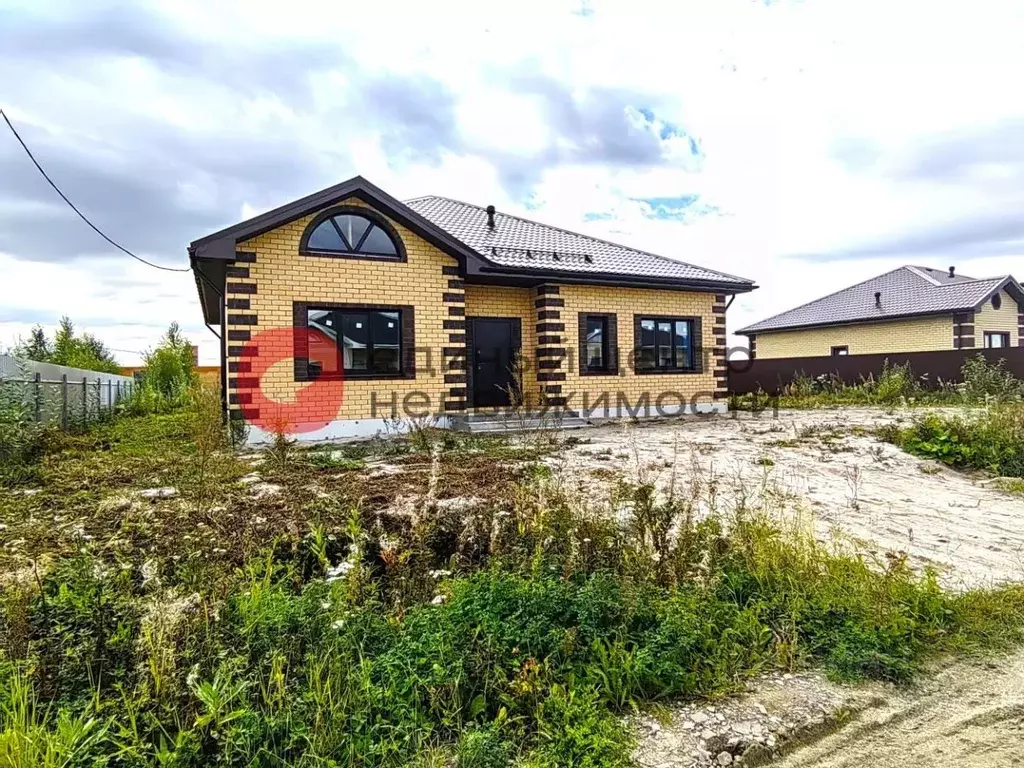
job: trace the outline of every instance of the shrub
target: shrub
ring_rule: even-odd
[[[135,651],[140,611],[135,597],[132,570],[105,567],[91,557],[82,555],[59,562],[43,579],[40,592],[30,604],[30,616],[36,641],[43,649],[39,672],[43,689],[55,698],[90,696],[95,688],[107,688],[116,683],[127,684],[133,679]]]
[[[0,379],[0,483],[18,483],[34,479],[36,475],[33,465],[43,454],[52,429],[45,424],[36,422],[31,408],[28,404],[26,385]]]
[[[562,768],[567,765],[582,768],[625,768],[633,764],[631,758],[632,740],[608,710],[601,706],[597,692],[591,688],[576,688],[557,684],[552,686],[536,713],[539,745],[524,763],[530,768]]]
[[[145,354],[145,365],[131,399],[125,405],[125,410],[134,415],[154,413],[165,413],[187,406],[191,400],[194,387],[198,384],[195,370],[191,343],[183,337],[177,323],[173,322],[156,348]]]
[[[1005,360],[1001,359],[995,364],[990,363],[981,353],[965,360],[961,369],[962,386],[961,393],[965,401],[969,403],[983,402],[989,399],[1000,401],[1019,399],[1021,395],[1024,384],[1005,368]]]
[[[456,768],[506,768],[512,764],[513,752],[508,741],[503,739],[500,730],[505,723],[502,717],[497,722],[484,726],[466,728],[459,741],[456,756]]]
[[[7,381],[0,381],[0,463],[23,463],[38,457],[42,452],[45,426],[34,421],[31,409],[25,400],[26,388],[23,384]]]
[[[1024,477],[1024,404],[1006,403],[991,406],[977,413],[964,415],[929,413],[918,417],[909,428],[891,427],[880,432],[881,437],[916,455],[936,459],[954,467],[981,469],[1008,477]]]

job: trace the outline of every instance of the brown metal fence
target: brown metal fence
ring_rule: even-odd
[[[909,364],[913,373],[922,379],[926,386],[936,386],[943,381],[960,381],[961,368],[965,360],[980,353],[992,364],[1004,359],[1005,368],[1019,378],[1024,379],[1024,348],[1004,348],[983,350],[975,349],[837,356],[740,360],[729,361],[728,388],[730,394],[745,394],[760,391],[770,394],[778,394],[780,389],[802,374],[814,378],[824,375],[834,375],[849,384],[855,384],[869,377],[878,378],[887,362],[892,366]]]

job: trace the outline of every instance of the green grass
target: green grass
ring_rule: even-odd
[[[818,543],[805,531],[779,527],[768,508],[742,507],[702,521],[693,514],[701,499],[667,500],[648,486],[621,485],[610,505],[565,491],[537,459],[542,447],[435,433],[346,447],[325,463],[325,451],[276,447],[261,469],[286,486],[283,493],[255,503],[236,479],[253,468],[227,454],[218,459],[201,498],[187,489],[197,481],[194,426],[184,414],[123,421],[72,440],[42,461],[40,494],[0,494],[4,520],[22,538],[60,510],[65,528],[83,514],[86,537],[39,531],[31,538],[32,558],[0,561],[0,765],[353,766],[457,765],[470,768],[631,765],[632,741],[620,715],[663,699],[710,697],[737,690],[761,671],[819,666],[842,681],[869,678],[906,682],[935,654],[1004,648],[1024,640],[1024,590],[1017,587],[952,594],[941,590],[933,573],[916,574],[900,556],[874,562]],[[183,496],[131,511],[99,512],[109,494],[152,485],[179,484]],[[458,516],[430,509],[429,498],[501,487]],[[403,468],[393,486],[365,485],[366,464],[384,461]],[[246,515],[267,517],[269,525],[248,538],[234,538]],[[403,517],[385,511],[411,492],[421,500]],[[612,512],[624,505],[633,512],[623,525]],[[508,475],[513,456],[523,470]]]
[[[890,426],[880,431],[880,437],[918,456],[936,459],[953,467],[985,470],[1005,477],[1024,478],[1024,405],[1014,403],[996,405],[966,413],[928,413],[918,416],[909,427]]]

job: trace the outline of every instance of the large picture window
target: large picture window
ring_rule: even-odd
[[[699,344],[699,321],[694,318],[643,316],[636,316],[636,338],[635,363],[637,372],[697,372],[699,364],[697,348]]]
[[[411,309],[387,308],[296,305],[296,312],[308,329],[319,333],[310,335],[307,349],[296,350],[296,358],[303,364],[296,369],[300,378],[309,379],[344,375],[344,377],[385,378],[398,377],[411,373],[407,355],[411,337],[411,328],[405,328],[406,323],[411,324]],[[325,351],[314,347],[330,343],[334,348]]]
[[[325,212],[316,217],[305,230],[300,241],[300,253],[315,256],[332,256],[344,258],[359,258],[379,260],[404,260],[405,256],[400,237],[388,221],[373,211],[365,211],[353,206],[342,206]]]

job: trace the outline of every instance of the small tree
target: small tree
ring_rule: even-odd
[[[194,385],[196,376],[194,366],[192,347],[189,341],[183,337],[178,323],[173,322],[157,348],[145,355],[145,386],[154,390],[165,398],[172,400],[180,398]]]
[[[49,362],[54,352],[42,326],[36,325],[32,329],[28,340],[19,342],[13,349],[14,357],[40,362]]]

